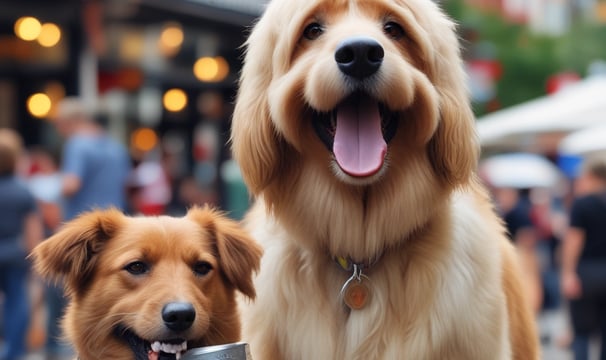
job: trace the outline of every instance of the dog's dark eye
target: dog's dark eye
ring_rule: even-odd
[[[395,22],[391,21],[386,23],[383,27],[383,29],[384,33],[393,39],[398,39],[402,38],[405,34],[405,32],[403,28],[398,24]]]
[[[136,275],[141,275],[147,273],[150,269],[149,265],[141,261],[137,261],[130,263],[123,268],[127,271],[131,274]]]
[[[303,36],[309,40],[314,40],[321,36],[323,34],[324,30],[322,26],[318,23],[315,23],[315,22],[310,24],[305,28],[303,32]]]
[[[196,275],[203,276],[209,273],[213,268],[211,264],[205,261],[201,261],[197,263],[193,266],[193,270]]]

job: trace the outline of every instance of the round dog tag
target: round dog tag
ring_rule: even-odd
[[[355,310],[359,310],[365,307],[368,302],[370,295],[370,290],[367,284],[368,278],[362,275],[358,278],[353,277],[348,280],[344,285],[341,291],[341,296],[343,301],[350,309]]]

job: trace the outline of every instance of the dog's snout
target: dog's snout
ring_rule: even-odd
[[[352,37],[342,41],[337,47],[335,54],[335,59],[341,72],[356,79],[361,80],[374,74],[381,66],[384,56],[384,50],[380,44],[374,39],[367,37]]]
[[[191,303],[183,302],[172,302],[164,305],[162,309],[162,318],[166,326],[170,329],[176,331],[184,331],[191,327],[196,316],[195,309]]]

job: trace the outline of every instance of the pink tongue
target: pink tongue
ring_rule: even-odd
[[[352,176],[363,177],[372,175],[379,171],[383,164],[387,148],[381,129],[381,119],[377,102],[367,97],[361,96],[352,96],[338,107],[336,118],[336,133],[334,139],[333,150],[337,163],[343,171]]]

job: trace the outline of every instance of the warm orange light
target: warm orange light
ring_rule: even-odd
[[[158,142],[158,138],[154,130],[147,128],[139,128],[132,133],[131,138],[131,145],[135,150],[146,152],[152,150],[156,146]]]
[[[173,112],[177,112],[183,110],[187,104],[187,96],[185,92],[180,89],[174,88],[166,91],[163,97],[163,104],[165,108],[169,111]]]
[[[204,57],[200,58],[195,62],[193,70],[194,74],[200,81],[209,82],[218,82],[224,80],[229,73],[229,65],[224,58],[219,56],[220,57]]]
[[[145,41],[142,33],[134,31],[126,31],[121,37],[119,47],[119,52],[121,59],[125,60],[129,62],[136,62],[142,59],[144,55],[145,49]]]
[[[44,93],[48,95],[52,102],[56,102],[64,97],[65,97],[65,89],[63,85],[59,82],[55,81],[51,81],[53,82],[48,82],[45,86],[43,90]]]
[[[218,65],[215,59],[210,57],[202,57],[195,62],[194,67],[194,73],[197,78],[202,81],[211,81],[217,76],[218,72]]]
[[[14,31],[17,36],[23,40],[30,41],[37,39],[41,32],[42,27],[40,21],[34,17],[26,16],[27,17],[22,17],[17,20],[14,25]]]
[[[164,26],[161,33],[158,44],[161,53],[167,56],[171,56],[177,53],[180,48],[182,44],[184,39],[184,35],[183,31],[181,27],[178,23],[169,23]]]
[[[37,40],[40,45],[44,47],[52,47],[56,45],[60,41],[61,37],[61,30],[56,24],[52,23],[46,23],[41,26],[41,30]]]
[[[39,118],[43,118],[47,116],[51,110],[52,104],[51,100],[47,94],[41,93],[37,93],[30,96],[27,100],[27,108],[29,113],[33,116]]]
[[[65,96],[65,89],[61,83],[53,81],[46,84],[43,89],[43,93],[47,95],[51,102],[51,107],[49,112],[44,119],[52,121],[56,117],[57,105]]]

